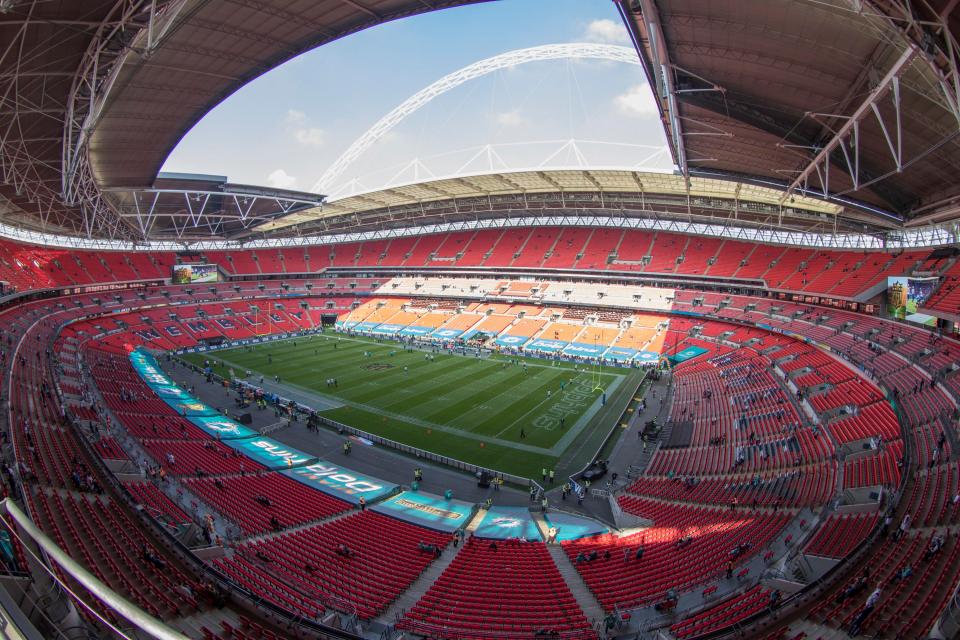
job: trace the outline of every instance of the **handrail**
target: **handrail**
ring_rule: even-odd
[[[101,601],[105,603],[114,611],[157,640],[190,640],[186,636],[146,613],[138,607],[111,589],[85,568],[74,560],[58,546],[29,519],[11,499],[5,498],[0,503],[0,508],[8,514],[17,524],[53,561],[67,572],[92,594]]]

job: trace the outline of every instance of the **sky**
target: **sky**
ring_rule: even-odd
[[[391,109],[443,76],[475,62],[513,50],[553,43],[588,42],[632,46],[611,0],[504,0],[429,13],[375,27],[307,52],[254,80],[212,110],[185,136],[166,161],[163,171],[224,175],[235,182],[313,191],[320,176],[353,142]],[[323,193],[338,196],[431,177],[490,170],[589,165],[673,169],[654,100],[640,65],[609,61],[557,60],[521,64],[470,81],[439,96],[405,119],[351,164]]]

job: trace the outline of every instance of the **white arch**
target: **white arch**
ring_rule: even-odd
[[[515,50],[476,62],[443,77],[412,96],[384,116],[353,143],[325,172],[311,190],[316,193],[325,193],[353,161],[402,120],[438,96],[472,79],[503,69],[530,62],[560,59],[597,59],[639,65],[640,60],[635,49],[629,47],[594,43],[567,43],[546,45]]]

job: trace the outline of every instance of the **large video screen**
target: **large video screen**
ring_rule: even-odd
[[[180,264],[173,267],[172,280],[173,284],[214,283],[218,281],[218,272],[216,264]]]
[[[938,282],[936,278],[888,277],[887,301],[888,313],[892,317],[930,326],[936,326],[936,317],[924,314],[917,313],[917,309],[930,297]]]

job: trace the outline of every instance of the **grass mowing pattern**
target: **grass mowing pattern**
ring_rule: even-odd
[[[557,442],[582,419],[589,426],[598,392],[585,398],[577,394],[578,387],[591,387],[596,374],[575,370],[573,365],[526,358],[527,368],[502,357],[480,358],[436,353],[430,362],[423,351],[405,352],[399,343],[354,337],[317,336],[185,356],[199,366],[207,358],[217,364],[216,372],[226,376],[231,367],[238,376],[249,370],[270,378],[280,374],[282,382],[321,395],[334,397],[347,406],[322,412],[326,417],[384,437],[472,463],[537,478],[542,467],[552,467],[561,453]],[[601,387],[608,388],[619,375],[606,371],[600,377]],[[567,404],[563,429],[552,418]],[[326,387],[327,377],[339,380],[336,388]]]

